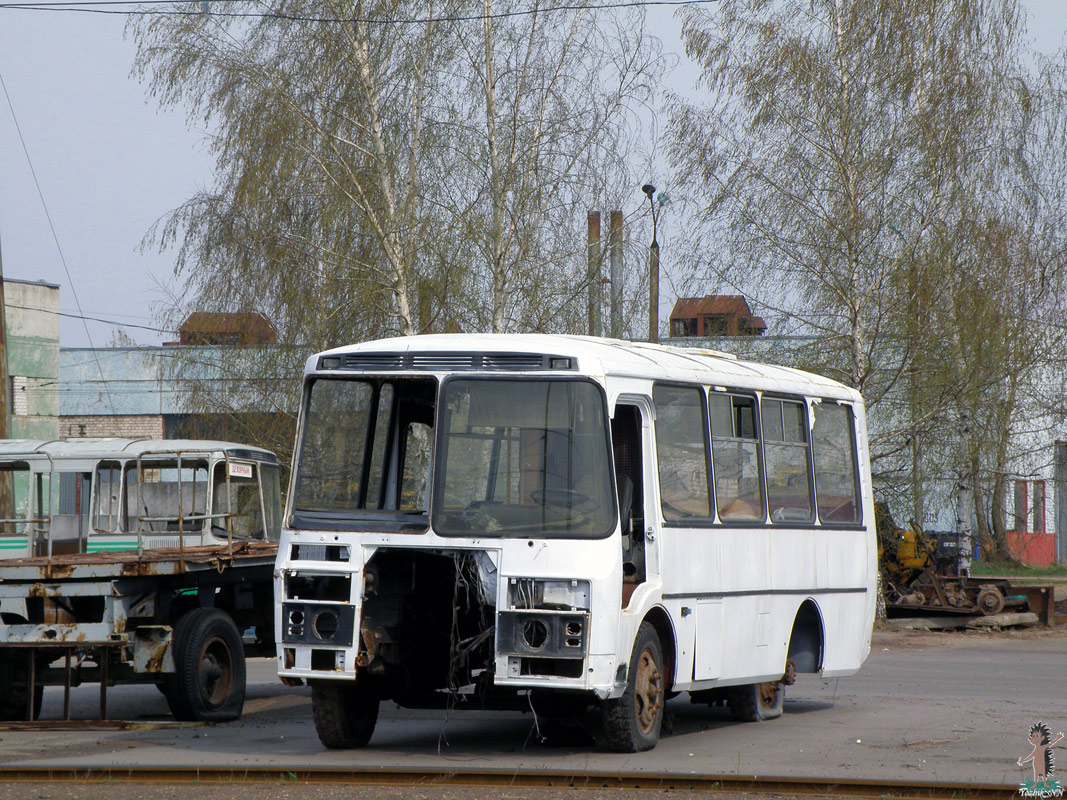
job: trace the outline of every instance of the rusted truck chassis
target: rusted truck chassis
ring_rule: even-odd
[[[245,656],[273,656],[274,642],[241,635],[251,627],[261,636],[272,632],[273,597],[271,579],[278,546],[274,543],[243,542],[224,545],[103,553],[87,553],[0,561],[0,609],[23,605],[26,613],[0,612],[0,720],[33,720],[39,716],[44,686],[64,686],[64,720],[70,717],[70,689],[86,682],[100,683],[100,719],[107,719],[107,687],[114,684],[140,682],[157,683],[178,720],[225,721],[239,717],[244,702]]]

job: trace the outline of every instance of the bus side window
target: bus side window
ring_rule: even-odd
[[[121,494],[121,465],[117,462],[100,462],[96,469],[93,501],[94,505],[93,530],[102,533],[118,533],[124,530],[123,498]]]
[[[215,468],[210,529],[214,536],[225,538],[231,531],[234,537],[265,539],[265,525],[257,473],[258,465],[253,463],[219,462]]]
[[[46,516],[51,512],[51,518],[45,533],[38,531],[35,540],[34,554],[40,556],[49,554],[56,555],[84,552],[89,520],[90,489],[92,473],[65,471],[48,473],[38,473],[35,491],[38,516]]]
[[[710,517],[710,507],[708,473],[708,452],[703,389],[656,385],[653,393],[656,410],[656,444],[660,490],[660,500],[664,518],[668,520]]]
[[[765,516],[760,478],[755,398],[751,396],[726,394],[715,392],[709,396],[716,509],[720,520],[762,521]]]
[[[27,462],[9,462],[0,466],[0,519],[7,520],[0,524],[0,536],[24,535],[27,531],[27,524],[22,521],[30,518],[30,470]],[[7,541],[6,547],[0,546],[1,550],[14,550],[16,543]],[[10,555],[10,553],[0,553],[0,555]]]
[[[853,411],[845,405],[824,401],[813,407],[814,419],[812,434],[817,505],[820,520],[825,524],[843,524],[856,523],[861,520],[860,511]]]
[[[771,522],[783,524],[814,521],[810,474],[811,459],[808,444],[808,428],[804,402],[782,400],[764,397],[761,403],[761,415],[763,430],[768,502]]]

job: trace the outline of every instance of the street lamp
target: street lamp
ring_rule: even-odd
[[[659,245],[657,239],[657,229],[658,219],[656,205],[653,199],[656,189],[653,184],[646,184],[641,187],[642,191],[647,197],[650,204],[653,226],[653,233],[650,245],[649,268],[650,277],[649,294],[649,342],[658,343],[659,261]]]

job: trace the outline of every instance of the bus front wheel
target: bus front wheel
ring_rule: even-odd
[[[367,687],[362,681],[353,684],[319,685],[312,686],[313,716],[317,733],[323,745],[329,749],[348,749],[366,746],[372,736],[378,715],[380,700],[372,687]]]
[[[783,711],[785,687],[780,680],[755,684],[751,684],[734,687],[729,690],[727,696],[727,705],[733,719],[738,721],[755,722],[773,719],[781,716]]]
[[[647,621],[640,626],[631,656],[626,687],[622,697],[604,702],[602,728],[605,744],[615,752],[636,752],[650,750],[657,744],[662,724],[666,691],[664,666],[661,643],[654,627]]]

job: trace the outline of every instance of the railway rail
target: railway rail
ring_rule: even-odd
[[[617,773],[492,769],[291,768],[279,767],[221,768],[199,767],[104,767],[100,768],[0,767],[0,783],[89,782],[139,784],[251,784],[420,787],[536,789],[706,793],[710,794],[735,793],[813,797],[884,798],[889,800],[1002,799],[1018,790],[1011,784],[976,784],[744,775],[690,775],[642,772]]]

